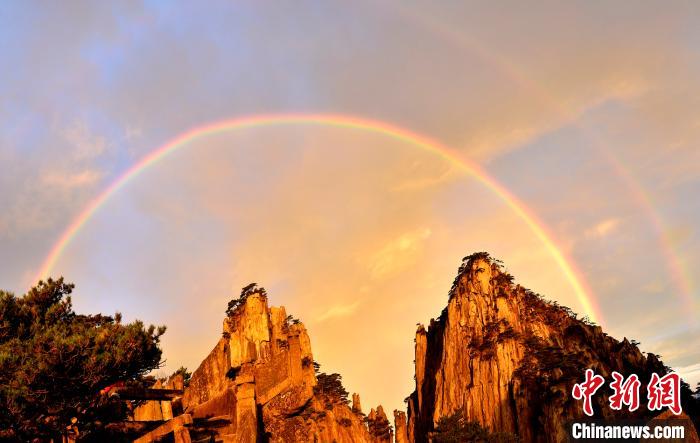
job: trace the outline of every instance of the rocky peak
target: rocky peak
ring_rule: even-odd
[[[361,403],[359,394],[353,392],[352,397],[352,411],[356,413],[362,413]]]
[[[391,441],[371,432],[370,426],[388,421],[381,407],[377,408],[375,420],[370,421],[362,414],[358,395],[353,396],[355,409],[351,409],[339,375],[317,372],[318,365],[314,361],[309,337],[303,323],[287,314],[284,307],[269,307],[266,291],[254,284],[243,288],[240,298],[230,301],[224,321],[221,339],[193,374],[182,398],[178,399],[181,411],[138,441],[155,441],[171,434],[177,442],[186,433],[192,439],[213,438],[217,441],[254,442],[261,441],[284,442],[333,441],[340,442],[387,442]]]
[[[437,441],[443,427],[472,421],[489,431],[500,433],[497,441],[509,441],[516,436],[523,442],[566,441],[565,422],[582,417],[581,405],[570,397],[573,384],[580,381],[587,367],[608,378],[614,370],[626,376],[635,372],[646,385],[652,372],[663,374],[668,370],[655,355],[641,353],[634,341],[613,339],[592,323],[578,318],[572,311],[513,283],[513,277],[503,270],[501,263],[480,252],[465,258],[449,292],[448,303],[437,319],[431,319],[427,328],[419,324],[415,336],[415,390],[407,399],[408,412],[394,411],[394,429],[381,405],[363,415],[359,394],[352,394],[352,403],[339,375],[322,373],[313,358],[310,339],[302,322],[288,315],[284,307],[269,307],[266,291],[253,284],[243,288],[240,298],[229,302],[221,339],[193,374],[181,398],[147,402],[134,413],[141,418],[164,422],[136,441],[149,442],[170,438],[176,442],[203,441],[241,442],[339,442],[400,443]],[[594,397],[596,418],[632,418],[649,420],[653,415],[643,407],[634,413],[610,411],[607,394]],[[164,382],[166,387],[182,388],[182,380],[172,379]],[[683,387],[686,401],[689,389]]]
[[[394,410],[394,420],[395,442],[398,443],[408,443],[407,424],[406,414],[404,411]]]
[[[387,442],[389,443],[393,441],[393,432],[390,423],[382,406],[380,405],[375,409],[373,407],[367,417],[367,421],[370,434],[373,437],[374,441],[383,442]]]
[[[664,373],[668,370],[653,354],[645,355],[633,344],[625,339],[620,342],[603,333],[600,327],[579,318],[568,308],[546,301],[538,295],[513,283],[513,277],[503,270],[501,264],[484,253],[478,253],[464,258],[450,291],[448,304],[437,319],[431,320],[429,327],[418,326],[415,339],[415,359],[416,389],[408,398],[408,441],[425,442],[435,435],[440,420],[458,414],[467,421],[477,422],[488,429],[518,436],[521,441],[566,441],[565,423],[574,418],[582,418],[581,405],[569,396],[574,383],[579,382],[586,368],[593,368],[606,378],[615,370],[626,376],[636,372],[644,384],[653,372]],[[596,397],[596,408],[599,418],[645,418],[651,415],[646,409],[630,414],[609,409],[606,394]]]

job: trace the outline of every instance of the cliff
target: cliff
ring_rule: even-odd
[[[164,396],[157,401],[146,401],[134,410],[134,419],[142,423],[154,423],[138,442],[160,441],[164,438],[177,442],[205,441],[226,442],[344,442],[397,443],[440,441],[492,441],[553,442],[566,441],[566,422],[584,417],[580,401],[571,398],[572,385],[581,382],[587,367],[609,380],[614,370],[626,376],[636,373],[644,387],[653,373],[664,374],[669,370],[654,354],[643,354],[632,341],[616,340],[585,319],[579,319],[570,309],[552,303],[512,282],[514,278],[484,252],[465,257],[450,291],[447,307],[427,328],[419,325],[415,339],[415,390],[407,399],[408,412],[393,411],[394,429],[381,405],[364,414],[358,393],[349,400],[340,375],[322,373],[313,358],[310,339],[303,324],[285,313],[284,307],[269,307],[266,292],[253,284],[243,289],[240,299],[232,300],[223,323],[222,337],[185,386],[181,374],[152,387]],[[594,398],[595,418],[650,420],[658,414],[647,411],[642,389],[641,406],[636,412],[610,410],[607,389],[601,389]],[[697,420],[698,402],[692,399],[687,385],[683,387],[683,410]]]
[[[182,397],[173,402],[147,402],[136,411],[138,420],[168,420],[138,440],[143,443],[168,437],[178,442],[200,441],[243,442],[269,441],[274,442],[391,442],[392,434],[381,405],[367,417],[361,411],[359,396],[354,394],[355,405],[351,409],[339,375],[320,373],[314,361],[309,337],[303,324],[287,316],[284,307],[270,307],[264,290],[251,285],[245,288],[240,299],[232,301],[223,324],[222,338],[193,374]]]
[[[460,414],[466,422],[477,422],[487,429],[519,437],[520,441],[566,441],[566,422],[583,416],[580,402],[571,398],[573,384],[581,382],[586,368],[592,368],[609,381],[613,370],[626,376],[632,373],[638,374],[644,387],[653,372],[666,373],[667,369],[654,354],[644,354],[626,339],[620,342],[605,334],[600,327],[579,319],[567,308],[545,301],[537,295],[513,283],[513,278],[485,253],[479,253],[465,258],[449,294],[448,304],[437,320],[431,320],[429,327],[418,326],[415,339],[415,361],[416,389],[408,398],[408,440],[418,442],[431,441],[440,420]],[[608,406],[608,393],[604,387],[594,396],[596,418],[648,418],[654,415],[647,410],[642,390],[642,406],[633,414],[623,411],[613,411]]]

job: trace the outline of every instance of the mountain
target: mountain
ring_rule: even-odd
[[[192,375],[182,397],[172,402],[148,402],[137,409],[138,420],[168,421],[136,441],[147,442],[168,436],[178,442],[200,441],[243,442],[269,441],[274,442],[365,442],[380,443],[393,441],[393,432],[381,405],[366,415],[362,413],[359,396],[355,394],[351,406],[339,375],[321,373],[313,359],[309,337],[303,324],[285,313],[285,307],[269,307],[265,290],[252,285],[245,288],[240,298],[231,302],[223,326],[222,337],[214,348]],[[153,404],[157,404],[155,412],[139,413],[142,409],[153,411]],[[173,411],[164,416],[163,410]]]
[[[415,339],[415,363],[416,389],[408,398],[408,441],[423,442],[439,434],[435,432],[440,420],[459,414],[468,422],[476,422],[506,439],[509,434],[527,442],[541,441],[552,442],[567,441],[566,424],[571,420],[584,418],[581,401],[571,398],[573,385],[583,381],[585,370],[589,367],[609,381],[614,370],[623,375],[638,374],[641,384],[639,409],[633,413],[611,410],[608,401],[610,393],[603,386],[593,398],[594,418],[650,419],[659,412],[650,412],[646,407],[646,387],[652,373],[665,374],[669,369],[653,354],[643,354],[634,342],[614,339],[586,319],[579,319],[570,309],[545,300],[540,296],[516,284],[500,263],[485,253],[477,253],[465,258],[451,289],[447,306],[436,320],[431,320],[428,329],[419,324]],[[684,410],[697,412],[689,387],[683,385]]]
[[[664,374],[669,370],[655,355],[641,353],[635,342],[615,340],[586,319],[580,319],[570,310],[517,285],[497,260],[482,252],[465,257],[450,292],[446,309],[426,327],[419,325],[415,339],[415,390],[407,399],[407,412],[395,411],[393,429],[381,405],[364,414],[357,393],[349,400],[339,374],[324,374],[314,360],[309,337],[303,323],[286,314],[284,307],[269,307],[266,291],[252,284],[243,289],[240,298],[230,301],[219,342],[192,375],[185,389],[151,390],[149,395],[180,395],[146,402],[137,407],[133,416],[141,423],[151,423],[137,442],[160,441],[164,438],[177,442],[388,442],[494,441],[549,442],[566,441],[566,422],[584,418],[580,401],[572,399],[572,385],[581,382],[587,367],[609,380],[614,370],[624,375],[637,374],[644,387],[653,373]],[[642,406],[634,413],[610,410],[606,389],[601,389],[594,398],[595,418],[631,418],[649,420],[658,413],[646,410],[645,389],[640,390]],[[683,388],[683,409],[697,416],[697,406],[686,384]],[[183,388],[181,375],[157,384],[156,388]]]

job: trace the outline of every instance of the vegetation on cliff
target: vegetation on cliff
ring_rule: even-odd
[[[158,438],[192,433],[192,437],[245,437],[252,441],[321,441],[389,443],[395,434],[381,405],[366,415],[361,412],[359,395],[353,395],[352,409],[340,374],[322,372],[311,351],[311,343],[303,323],[286,313],[285,307],[269,307],[265,290],[253,283],[243,288],[240,297],[229,302],[221,340],[193,374],[183,367],[175,371],[182,397],[164,400],[125,400],[103,394],[113,386],[152,388],[157,380],[146,374],[160,365],[159,341],[166,328],[146,327],[140,322],[123,324],[120,316],[80,315],[73,312],[70,296],[74,286],[60,280],[43,282],[20,298],[0,290],[0,441],[47,441],[68,433],[82,441],[119,441],[128,438],[126,432]],[[613,370],[626,375],[636,373],[644,385],[652,373],[664,374],[669,371],[657,355],[641,352],[636,341],[615,340],[589,320],[514,283],[514,278],[485,252],[465,257],[449,294],[448,305],[427,329],[419,325],[416,335],[416,390],[407,398],[408,415],[394,411],[397,442],[470,442],[563,441],[565,422],[582,417],[580,405],[570,395],[573,384],[580,381],[586,367],[608,377]],[[607,407],[608,394],[603,388],[595,398],[596,418],[628,418],[647,419],[658,413],[642,407],[633,415]],[[682,387],[683,410],[697,420],[700,402],[685,383]],[[130,431],[126,421],[129,410],[133,419],[154,422]],[[168,428],[175,419],[195,423],[189,427]],[[104,437],[106,428],[115,433]],[[119,420],[121,426],[107,426]]]
[[[233,299],[229,301],[226,311],[225,310],[226,315],[230,317],[236,310],[238,307],[244,305],[247,298],[253,294],[259,294],[264,297],[268,296],[265,288],[259,286],[254,282],[249,284],[242,288],[239,298]]]
[[[435,430],[429,434],[433,443],[461,443],[465,442],[478,443],[518,443],[518,438],[514,435],[509,433],[497,432],[491,432],[481,426],[478,422],[468,421],[463,417],[462,411],[457,411],[452,414],[440,419]]]
[[[449,293],[448,303],[437,319],[431,321],[427,329],[419,325],[416,335],[416,391],[407,399],[409,426],[418,442],[430,435],[454,435],[473,428],[469,421],[477,421],[485,429],[509,431],[524,441],[557,441],[565,437],[565,422],[583,416],[581,404],[570,395],[574,383],[580,382],[586,369],[591,368],[608,380],[614,370],[626,377],[635,373],[644,387],[655,373],[662,376],[672,370],[661,362],[659,356],[641,351],[636,341],[613,339],[587,317],[581,318],[569,308],[551,301],[515,283],[513,276],[504,270],[502,263],[483,251],[464,257]],[[595,417],[601,419],[650,419],[659,413],[648,410],[645,403],[635,412],[611,410],[608,401],[611,391],[605,387],[594,399]],[[684,412],[698,420],[700,405],[684,382],[681,388],[681,400]],[[456,410],[464,415],[464,426],[458,425],[463,419],[452,415]],[[432,421],[434,416],[443,417],[439,424]]]
[[[392,428],[388,419],[381,406],[379,406],[376,411],[372,410],[370,414],[365,419],[370,435],[379,441],[392,441]]]

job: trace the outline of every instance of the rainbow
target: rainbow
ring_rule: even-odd
[[[674,248],[670,235],[661,216],[655,208],[649,194],[634,176],[632,172],[607,147],[607,143],[595,132],[590,130],[574,119],[575,115],[543,85],[533,80],[527,73],[491,47],[486,48],[473,38],[462,28],[446,25],[431,18],[430,14],[423,14],[401,2],[392,2],[392,11],[399,14],[405,19],[417,24],[442,37],[446,41],[455,43],[498,70],[506,77],[517,85],[533,93],[541,104],[556,111],[573,127],[577,128],[590,142],[612,168],[625,187],[634,202],[645,214],[647,219],[656,235],[659,248],[664,257],[664,262],[670,274],[672,282],[684,307],[684,312],[689,323],[695,325],[699,321],[695,313],[696,309],[692,289],[692,279],[681,258]]]
[[[35,279],[37,281],[49,275],[55,264],[71,241],[91,218],[114,194],[157,162],[193,141],[208,136],[229,131],[268,126],[291,125],[312,125],[354,129],[382,135],[418,148],[435,153],[475,178],[495,193],[528,227],[544,245],[563,273],[574,292],[585,313],[591,320],[602,323],[602,318],[591,292],[571,261],[562,252],[544,226],[523,204],[504,187],[475,164],[460,157],[443,145],[418,134],[385,122],[334,114],[266,114],[225,120],[193,128],[171,140],[147,155],[123,173],[85,207],[63,232],[46,257]]]

